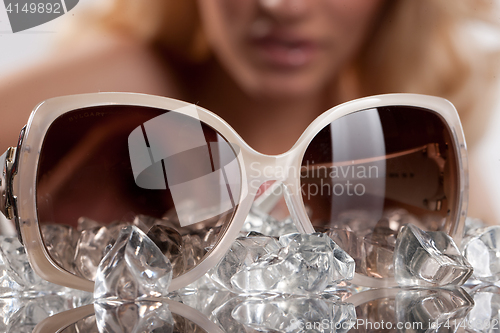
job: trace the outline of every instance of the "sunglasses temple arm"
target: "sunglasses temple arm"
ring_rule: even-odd
[[[395,153],[369,158],[347,161],[309,165],[305,166],[301,171],[301,175],[312,173],[320,176],[321,171],[325,172],[330,168],[357,166],[375,162],[383,161],[387,161],[387,170],[385,170],[386,175],[396,174],[395,178],[391,177],[387,177],[385,183],[384,194],[386,198],[416,207],[434,211],[440,211],[442,206],[443,200],[447,198],[443,185],[444,181],[442,177],[445,167],[446,161],[440,153],[439,144],[435,143],[431,143],[423,146]],[[436,190],[431,186],[427,186],[430,190],[425,192],[419,191],[402,191],[401,187],[412,188],[418,188],[423,181],[436,181],[439,185]],[[407,164],[418,163],[423,171],[424,177],[418,168],[414,168],[415,176],[412,172],[406,173],[401,167]],[[378,190],[376,183],[369,186],[373,190]],[[377,191],[370,193],[376,195]],[[398,177],[400,172],[403,177]],[[401,194],[406,192],[408,195]],[[378,178],[378,172],[376,178]]]
[[[317,167],[332,166],[340,166],[357,165],[402,157],[407,156],[414,153],[428,150],[434,152],[436,149],[435,144],[429,144],[427,145],[395,153],[377,157],[352,161],[339,162],[332,164],[329,163],[324,165],[321,164],[313,166],[306,167],[306,169]],[[283,195],[282,182],[276,181],[270,186],[258,197],[254,200],[254,207],[267,214],[274,208]],[[439,159],[435,159],[436,165],[437,163],[441,169],[443,162]],[[429,154],[430,156],[434,156],[436,154]]]
[[[351,160],[339,162],[315,164],[304,166],[303,167],[302,171],[307,171],[316,169],[322,167],[337,167],[350,166],[355,165],[355,166],[369,163],[393,159],[402,157],[419,152],[427,152],[429,149],[433,154],[436,149],[436,144],[430,144],[422,146],[395,153],[368,158],[355,160]],[[441,161],[436,160],[436,163],[441,164]]]
[[[0,210],[8,220],[15,219],[15,223],[19,240],[23,244],[22,238],[19,225],[19,217],[17,207],[17,196],[14,195],[13,190],[13,180],[18,171],[19,156],[21,149],[21,145],[24,137],[26,126],[24,126],[20,134],[17,147],[9,147],[5,153],[0,156],[0,167],[2,171],[0,175]]]

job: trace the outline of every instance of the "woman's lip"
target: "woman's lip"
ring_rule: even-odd
[[[283,38],[270,36],[254,39],[252,41],[253,46],[257,49],[257,53],[267,62],[272,65],[285,68],[294,68],[306,65],[312,61],[316,55],[319,49],[319,44],[307,39],[291,38]]]

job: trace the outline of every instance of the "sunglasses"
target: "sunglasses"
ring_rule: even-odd
[[[301,233],[326,232],[356,261],[356,272],[352,283],[369,287],[388,287],[396,285],[393,273],[392,255],[397,235],[403,224],[410,222],[425,230],[446,232],[460,243],[467,206],[467,162],[465,141],[457,112],[451,103],[441,98],[414,94],[392,94],[369,97],[348,102],[328,110],[311,123],[292,148],[283,154],[272,156],[255,151],[220,117],[198,106],[170,98],[130,93],[96,93],[53,98],[38,104],[21,133],[17,148],[9,148],[0,161],[4,166],[1,209],[8,218],[14,218],[18,232],[35,272],[48,281],[72,288],[93,291],[93,279],[65,267],[49,250],[42,230],[48,225],[68,225],[76,228],[83,217],[106,225],[131,222],[137,215],[154,220],[147,235],[159,234],[177,247],[169,253],[174,273],[170,291],[182,288],[199,278],[220,261],[238,235],[262,184],[272,180],[280,188],[296,227]],[[197,255],[175,257],[175,253],[186,249]]]

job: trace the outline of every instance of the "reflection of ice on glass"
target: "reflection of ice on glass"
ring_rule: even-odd
[[[132,131],[128,139],[130,158],[135,181],[139,187],[154,190],[170,190],[174,202],[180,225],[185,226],[199,222],[218,215],[234,208],[238,201],[240,190],[240,175],[238,163],[233,148],[218,134],[215,142],[207,142],[195,106],[187,106],[177,110],[183,113],[175,112],[168,112],[146,122]]]
[[[331,141],[333,156],[333,163],[341,165],[341,162],[358,160],[373,157],[386,156],[384,133],[380,117],[376,109],[371,109],[350,114],[340,118],[331,123]],[[357,177],[359,170],[353,165],[350,167],[356,172],[347,172],[341,175],[343,181],[352,174],[359,179],[352,179],[353,183],[359,183],[363,185],[363,193],[370,194],[360,196],[356,199],[364,199],[363,206],[369,206],[373,221],[377,221],[381,218],[383,214],[386,180],[384,176],[386,173],[386,162],[383,158],[364,166],[370,175],[373,170],[373,174],[368,180],[361,177]],[[331,205],[331,216],[335,216],[352,202],[353,196],[336,196]],[[343,171],[348,170],[348,166],[344,166]]]

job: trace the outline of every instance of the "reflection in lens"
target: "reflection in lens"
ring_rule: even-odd
[[[211,319],[228,332],[331,332],[348,332],[356,322],[356,314],[353,304],[341,301],[334,294],[329,297],[323,297],[319,295],[315,297],[283,295],[256,295],[252,297],[244,296],[236,296],[228,300],[212,312]]]
[[[84,318],[81,319],[69,326],[60,332],[62,333],[100,333],[96,324],[96,320],[95,315],[91,315],[91,316]]]
[[[97,317],[99,318],[99,326],[96,320],[96,314],[83,318],[63,329],[60,333],[93,333],[116,332],[161,332],[184,333],[206,333],[206,330],[186,318],[174,313],[170,313],[168,306],[160,302],[140,302],[136,303],[125,303],[113,306],[104,304],[99,304],[95,305]]]
[[[160,301],[156,302],[152,301],[141,301],[139,302],[112,303],[100,302],[95,302],[94,307],[97,326],[100,332],[156,332],[173,332],[174,321],[168,305]]]
[[[301,191],[304,203],[311,211],[311,220],[316,230],[326,232],[356,260],[356,271],[374,278],[390,277],[394,275],[392,255],[397,235],[403,224],[412,223],[424,230],[453,232],[457,218],[457,185],[458,165],[454,143],[449,129],[445,123],[435,112],[415,107],[392,106],[359,111],[337,119],[320,131],[309,145],[302,160],[301,177]]]
[[[206,333],[207,331],[198,325],[184,317],[178,314],[172,313],[174,324],[173,333]]]
[[[37,175],[37,188],[36,199],[38,215],[45,243],[52,257],[65,269],[90,279],[98,263],[109,245],[114,243],[117,234],[124,225],[134,223],[147,233],[151,231],[151,235],[164,245],[164,238],[171,240],[189,256],[176,259],[180,268],[174,269],[178,275],[190,269],[203,259],[224,232],[239,203],[241,175],[236,156],[238,152],[214,129],[199,121],[194,105],[182,109],[185,114],[147,107],[114,105],[93,107],[68,112],[55,120],[47,132],[41,149]],[[56,230],[62,224],[71,229],[65,241]]]
[[[498,331],[498,326],[500,322],[500,287],[493,285],[487,285],[483,284],[475,287],[470,291],[474,301],[475,305],[467,317],[467,327],[469,328],[469,332],[491,332]]]
[[[394,289],[373,289],[356,294],[346,300],[355,304],[357,317],[356,324],[349,332],[436,332],[447,331],[456,332],[458,328],[466,328],[465,318],[475,305],[469,294],[463,288],[409,289],[392,288]]]

